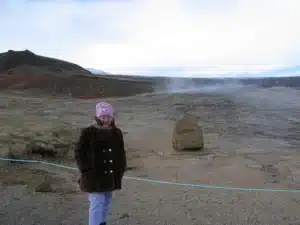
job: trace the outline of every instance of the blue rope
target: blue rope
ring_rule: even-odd
[[[124,176],[125,179],[147,182],[159,184],[164,184],[180,186],[189,187],[205,188],[212,189],[216,189],[229,190],[238,191],[259,192],[274,192],[295,193],[300,193],[300,188],[299,190],[291,189],[277,189],[257,188],[241,188],[237,187],[219,186],[214,185],[198,184],[181,183],[177,182],[172,182],[160,180],[156,180],[141,178],[136,177]],[[61,165],[59,164],[42,161],[34,160],[16,159],[4,158],[0,158],[0,161],[20,162],[27,163],[39,163],[52,166],[63,168],[71,170],[75,170],[78,171],[78,169],[70,166]]]

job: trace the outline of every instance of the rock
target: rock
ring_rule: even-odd
[[[49,181],[45,181],[41,183],[35,187],[35,191],[38,192],[54,192],[54,189],[52,187],[50,182]]]
[[[31,152],[33,154],[38,154],[44,157],[46,156],[51,157],[56,157],[58,153],[56,149],[50,144],[48,144],[41,142],[33,142],[35,143],[31,143],[28,147],[28,152]]]
[[[172,141],[174,150],[179,151],[186,151],[190,150],[199,151],[203,149],[204,147],[204,141],[202,127],[197,123],[197,119],[191,115],[187,114],[175,123],[175,125],[173,133],[173,139]]]

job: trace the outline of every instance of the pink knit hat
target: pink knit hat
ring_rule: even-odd
[[[115,112],[113,106],[111,104],[104,102],[98,102],[100,103],[96,104],[96,115],[97,117],[106,115],[114,117]]]

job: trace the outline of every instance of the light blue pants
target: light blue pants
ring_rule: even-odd
[[[104,192],[102,193],[90,193],[88,194],[88,198],[90,203],[89,214],[89,225],[99,225],[102,223],[106,222],[107,216],[108,216],[109,208],[112,197],[112,192]]]

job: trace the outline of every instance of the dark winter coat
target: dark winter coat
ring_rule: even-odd
[[[96,126],[91,126],[82,130],[80,137],[75,149],[75,160],[81,175],[80,174],[79,185],[81,190],[85,192],[106,192],[121,189],[122,185],[122,179],[127,165],[122,132],[119,128],[108,129],[95,127]]]

